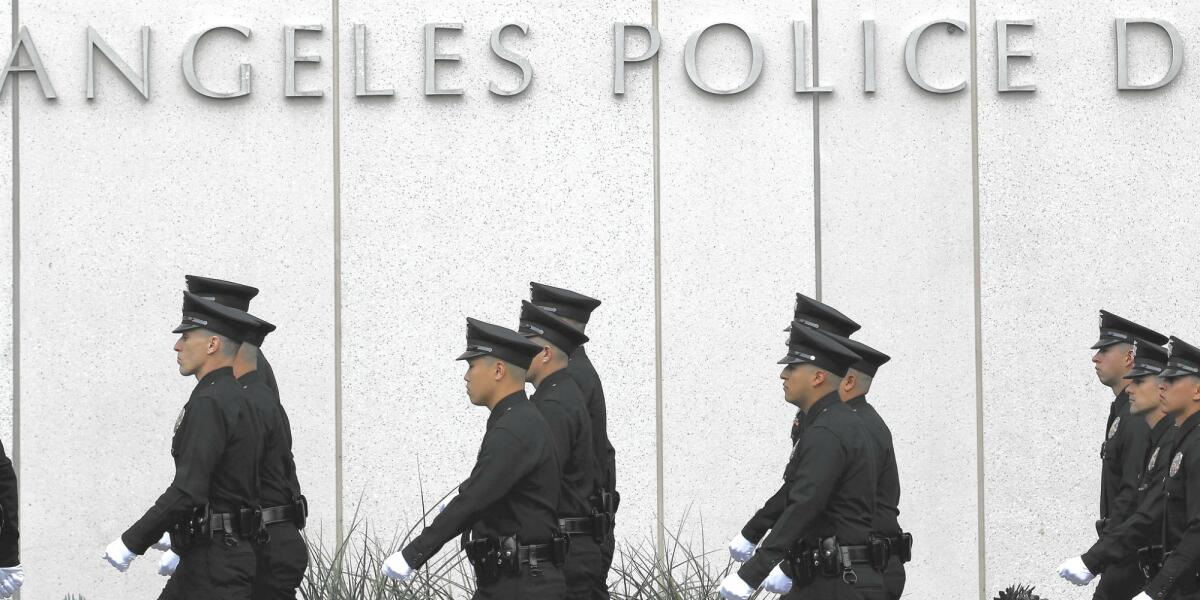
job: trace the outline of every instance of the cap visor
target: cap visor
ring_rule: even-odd
[[[488,353],[484,352],[471,350],[468,350],[457,357],[455,360],[469,360],[469,359],[485,355]]]
[[[778,361],[777,360],[777,364],[794,364],[805,363],[810,362],[800,358],[788,355]]]
[[[1099,349],[1119,343],[1123,341],[1118,339],[1113,338],[1109,338],[1101,337],[1096,343],[1091,346],[1091,349]]]
[[[1160,375],[1161,371],[1140,368],[1136,368],[1131,370],[1128,374],[1123,377],[1123,379],[1132,379],[1149,376],[1156,376]]]
[[[790,332],[792,328],[790,325],[786,327],[785,326],[784,332]]]
[[[182,323],[173,330],[172,333],[182,333],[182,332],[200,328],[200,326],[192,323]]]
[[[1200,374],[1194,373],[1189,371],[1171,367],[1168,367],[1156,375],[1163,378],[1168,378],[1184,376],[1200,376]]]

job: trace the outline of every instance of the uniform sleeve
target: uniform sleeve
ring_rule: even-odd
[[[539,459],[538,453],[531,451],[513,432],[498,427],[488,431],[485,436],[475,465],[469,478],[460,487],[460,491],[421,533],[402,550],[406,562],[414,569],[420,568],[450,540],[468,530],[491,505],[504,497],[518,481],[534,470]]]
[[[11,567],[20,564],[19,555],[18,490],[16,474],[12,463],[6,453],[2,444],[0,444],[0,506],[3,510],[4,516],[3,528],[0,532],[0,567]]]
[[[1137,508],[1137,488],[1145,465],[1144,462],[1149,444],[1149,429],[1140,419],[1136,422],[1131,422],[1123,428],[1122,434],[1125,439],[1123,443],[1120,468],[1120,479],[1113,507],[1108,515],[1110,527],[1114,524],[1124,522]]]
[[[1138,549],[1147,545],[1152,536],[1158,533],[1155,526],[1164,518],[1164,498],[1165,486],[1159,476],[1150,485],[1134,513],[1122,522],[1113,526],[1081,557],[1090,572],[1097,574],[1101,573],[1110,565],[1121,562],[1134,555]]]
[[[788,551],[810,528],[816,518],[822,514],[847,462],[847,453],[837,436],[830,430],[820,427],[814,427],[806,431],[800,443],[800,457],[796,476],[788,492],[786,507],[755,554],[738,572],[739,576],[752,587],[758,587],[774,567],[784,559]]]
[[[214,470],[224,452],[227,430],[217,399],[209,396],[200,396],[190,401],[173,443],[176,471],[172,483],[145,514],[121,536],[125,546],[138,555],[142,554],[173,524],[187,517],[193,507],[208,503],[209,488]]]
[[[1189,571],[1194,572],[1200,560],[1200,452],[1185,452],[1184,466],[1186,481],[1186,495],[1187,527],[1175,548],[1161,570],[1147,586],[1145,590],[1152,598],[1159,599],[1165,598],[1173,589],[1183,575]]]
[[[742,528],[741,534],[745,539],[755,543],[761,540],[766,533],[781,515],[786,505],[788,492],[791,484],[785,480],[778,489]]]

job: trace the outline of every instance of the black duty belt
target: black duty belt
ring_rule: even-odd
[[[538,563],[553,562],[554,558],[554,546],[551,544],[542,544],[538,545],[518,546],[518,559],[519,563],[534,566]]]
[[[298,511],[296,504],[285,505],[262,509],[261,514],[262,525],[266,526],[284,522],[295,522]]]
[[[850,561],[855,564],[868,564],[872,562],[871,555],[871,551],[869,546],[840,546],[839,548]]]
[[[245,538],[249,538],[257,528],[256,517],[253,510],[243,509],[236,513],[212,513],[209,520],[209,531],[213,534],[223,533]]]
[[[577,518],[564,518],[559,520],[559,528],[561,533],[576,535],[592,535],[596,530],[595,524],[596,519],[592,517],[579,517]]]

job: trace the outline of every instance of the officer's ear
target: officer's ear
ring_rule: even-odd
[[[1132,368],[1134,361],[1134,346],[1128,344],[1124,354],[1123,363],[1124,367],[1128,368]]]
[[[1196,402],[1200,402],[1200,377],[1190,377],[1190,382],[1193,388],[1192,401]]]
[[[508,366],[503,360],[495,359],[492,364],[492,371],[491,376],[493,380],[497,382],[502,381],[508,376]]]
[[[827,381],[829,376],[827,372],[821,369],[813,369],[812,385],[814,388],[819,387]]]
[[[207,355],[213,355],[221,351],[222,341],[221,336],[211,335],[207,339],[206,352]]]
[[[854,390],[858,383],[857,375],[851,370],[843,379],[840,386],[841,390],[848,393]]]

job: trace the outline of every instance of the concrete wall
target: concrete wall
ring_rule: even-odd
[[[918,538],[908,595],[924,599],[990,598],[1011,582],[1030,582],[1055,600],[1091,594],[1056,582],[1053,567],[1086,547],[1096,511],[1099,444],[1108,397],[1088,365],[1097,309],[1106,308],[1188,339],[1199,336],[1186,307],[1198,290],[1188,267],[1197,250],[1192,102],[1199,84],[1188,62],[1175,84],[1156,92],[1116,92],[1113,18],[1151,16],[1175,22],[1190,52],[1200,37],[1200,13],[1174,2],[916,1],[727,2],[670,0],[374,2],[154,3],[14,2],[0,4],[0,23],[30,27],[60,98],[44,100],[32,74],[11,79],[0,95],[0,194],[13,193],[0,212],[0,335],[0,439],[20,463],[26,600],[82,593],[92,600],[151,596],[162,584],[149,557],[119,575],[98,559],[105,545],[140,515],[170,480],[169,429],[192,384],[176,374],[170,350],[184,272],[248,281],[264,289],[252,309],[281,327],[266,345],[292,416],[300,473],[313,508],[312,531],[328,538],[360,517],[384,537],[404,530],[432,500],[466,476],[487,416],[464,398],[459,363],[466,315],[513,326],[530,279],[574,288],[605,300],[589,328],[591,356],[604,378],[623,503],[618,536],[629,545],[679,540],[724,562],[723,546],[780,480],[792,410],[780,398],[777,364],[795,291],[819,295],[865,325],[859,337],[892,355],[871,396],[893,429],[904,488],[901,521]],[[742,95],[717,97],[697,90],[684,71],[684,45],[691,32],[723,21],[756,34],[766,55],[761,79]],[[138,26],[152,26],[151,100],[144,100],[101,58],[95,100],[85,100],[85,27],[90,24],[138,70]],[[254,63],[252,96],[225,102],[199,97],[185,86],[179,60],[188,36],[218,23],[247,25],[252,36],[215,33],[200,46],[199,75],[214,88],[233,89],[238,62]],[[612,22],[657,23],[664,39],[657,63],[629,64],[624,97],[611,94]],[[742,79],[751,56],[746,36],[726,25],[707,32],[697,60],[705,81],[724,88]],[[1036,94],[997,94],[994,21],[1035,18],[1035,30],[1012,35],[1013,48],[1036,48],[1036,59],[1013,61],[1013,83],[1037,82]],[[534,63],[533,86],[512,99],[487,93],[488,81],[513,86],[516,72],[488,52],[490,30],[509,19],[529,24],[527,37],[509,30],[504,41]],[[461,97],[422,95],[423,23],[463,22],[463,32],[439,34],[439,48],[464,60],[438,68],[441,85],[466,89]],[[301,35],[300,54],[321,54],[321,64],[300,66],[299,88],[324,90],[321,98],[283,98],[283,26],[322,23],[324,32]],[[922,73],[935,86],[967,81],[962,93],[931,95],[908,80],[902,53],[910,30],[946,17],[968,23],[968,34],[933,27],[920,44]],[[833,94],[794,94],[792,21],[803,21],[820,57],[805,64]],[[1165,69],[1162,33],[1143,28],[1132,31],[1134,82],[1152,81]],[[370,87],[396,89],[393,97],[355,98],[352,27],[367,24]],[[877,92],[863,93],[861,43],[863,19],[877,22]],[[646,44],[635,34],[630,56]]]

